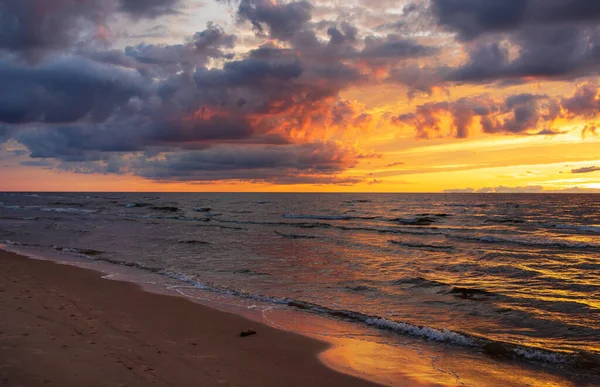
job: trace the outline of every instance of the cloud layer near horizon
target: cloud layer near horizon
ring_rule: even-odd
[[[226,29],[212,22],[175,44],[158,43],[150,37],[125,47],[111,31],[145,23],[159,28],[202,4],[192,0],[22,0],[0,0],[0,138],[0,142],[16,143],[28,150],[32,163],[56,160],[60,169],[84,173],[130,174],[158,181],[218,181],[229,180],[283,184],[353,184],[367,181],[369,176],[348,178],[342,175],[363,160],[380,158],[379,152],[362,147],[358,140],[380,125],[408,127],[421,139],[449,137],[463,139],[480,132],[496,135],[555,135],[563,132],[554,124],[560,120],[591,120],[581,131],[583,136],[597,135],[593,121],[600,110],[599,88],[589,79],[600,70],[600,7],[581,0],[511,1],[442,0],[403,2],[401,7],[382,0],[335,6],[327,1],[285,1],[255,0],[221,1],[231,13],[232,26]],[[362,102],[344,97],[349,90],[384,85],[398,88],[398,101],[459,85],[491,85],[501,89],[543,80],[573,82],[571,96],[558,97],[542,93],[517,93],[501,97],[480,93],[450,101],[433,101],[415,106],[412,112],[381,111],[375,114]],[[448,60],[450,50],[460,53],[457,60]]]

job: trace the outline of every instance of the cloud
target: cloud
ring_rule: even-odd
[[[502,99],[494,98],[484,95],[462,98],[449,102],[432,102],[417,106],[414,112],[403,114],[392,119],[396,124],[413,127],[418,138],[441,138],[446,137],[465,138],[470,136],[472,132],[543,135],[558,135],[566,132],[551,127],[557,119],[588,119],[596,117],[600,112],[600,90],[595,84],[585,83],[576,86],[571,96],[556,98],[541,94],[532,94],[526,93],[510,95]],[[595,134],[595,126],[589,123],[583,131],[581,135]]]
[[[559,135],[567,133],[567,131],[562,131],[554,129],[547,129],[549,128],[538,131],[540,132],[535,133],[535,135],[539,135],[552,136]]]
[[[107,30],[107,25],[110,18],[121,13],[136,19],[147,18],[154,18],[175,12],[180,4],[180,0],[87,0],[83,1],[63,0],[0,0],[0,50],[8,50],[24,55],[31,61],[38,62],[41,57],[52,51],[66,51],[84,43],[91,44],[102,36]]]
[[[249,21],[257,33],[261,35],[268,34],[271,38],[283,40],[289,39],[296,33],[302,30],[307,22],[311,19],[311,14],[313,7],[311,3],[307,1],[293,1],[285,3],[284,2],[265,0],[241,0],[237,12],[238,17],[240,21]]]
[[[587,16],[577,10],[583,5],[575,0],[567,0],[573,8],[564,8],[559,1],[528,2],[525,11],[518,3],[505,0],[493,3],[450,0],[432,0],[429,8],[423,0],[403,5],[402,12],[384,12],[398,5],[388,1],[331,4],[304,0],[228,0],[237,22],[226,30],[213,22],[175,44],[164,22],[185,20],[181,11],[190,5],[185,0],[0,0],[0,142],[16,142],[27,148],[31,157],[60,163],[59,168],[77,172],[133,174],[150,179],[187,181],[236,180],[287,183],[354,184],[364,179],[339,177],[361,160],[382,155],[359,146],[365,134],[387,120],[393,114],[369,109],[352,97],[363,87],[404,84],[410,88],[409,97],[452,84],[497,82],[500,86],[529,82],[537,77],[564,80],[597,74],[600,67],[600,34],[595,18],[596,6],[589,6]],[[521,93],[510,96],[473,95],[451,101],[422,103],[409,114],[395,115],[395,123],[415,128],[418,138],[469,137],[475,130],[491,134],[554,135],[563,133],[553,125],[555,120],[587,119],[589,123],[582,131],[583,137],[597,133],[592,121],[599,112],[597,85],[581,84],[570,97],[554,98],[543,94]],[[455,32],[458,42],[447,34],[439,34],[440,29]],[[449,52],[465,61],[446,60]]]
[[[525,94],[519,94],[507,97],[503,100],[497,100],[486,96],[462,98],[452,102],[445,102],[427,103],[417,107],[415,113],[404,114],[393,119],[396,123],[414,127],[418,138],[427,138],[448,137],[465,138],[469,136],[472,131],[477,130],[487,133],[504,133],[523,134],[535,129],[542,122],[551,121],[557,117],[559,113],[555,108],[554,102],[543,95]]]
[[[594,166],[590,166],[592,167],[585,167],[577,169],[573,169],[571,172],[574,174],[590,173],[600,171],[600,167]]]
[[[402,165],[406,165],[405,164],[404,162],[396,162],[388,164],[387,163],[386,167],[393,167]]]
[[[387,59],[392,58],[396,59],[413,58],[417,58],[431,55],[437,51],[435,48],[419,44],[412,40],[402,38],[396,35],[389,35],[385,38],[371,37],[367,37],[365,40],[365,46],[359,55],[361,58],[380,59]]]
[[[154,18],[165,15],[177,13],[180,6],[181,6],[182,0],[120,0],[120,10],[133,18]]]
[[[595,24],[600,20],[600,4],[584,0],[548,0],[544,1],[526,0],[506,0],[490,1],[468,0],[432,0],[431,10],[440,25],[458,33],[459,37],[464,40],[472,40],[485,34],[512,31],[530,26],[542,26],[564,24],[580,24],[584,25]]]
[[[590,135],[595,136],[599,134],[598,128],[597,124],[593,123],[589,124],[586,124],[581,133],[582,138],[584,139]]]
[[[447,189],[442,192],[446,193],[473,193],[475,190],[471,188],[465,188],[463,189]]]
[[[529,77],[552,79],[574,79],[585,76],[598,74],[600,62],[600,51],[597,47],[600,42],[600,30],[596,28],[583,28],[576,26],[553,26],[534,29],[528,29],[518,32],[511,36],[510,43],[479,41],[467,47],[468,59],[464,65],[458,67],[447,77],[447,81],[479,83],[493,82],[499,80],[517,82],[526,82]],[[518,55],[511,55],[511,46],[516,46]]]
[[[131,174],[154,180],[167,181],[207,181],[238,180],[284,184],[357,184],[361,179],[340,177],[336,175],[355,164],[358,155],[356,149],[334,142],[314,142],[305,144],[269,145],[220,145],[201,150],[152,153],[144,152],[127,155],[118,155],[114,154],[103,159],[92,162],[63,164],[60,168],[76,172]]]
[[[39,167],[43,167],[48,168],[53,166],[53,163],[50,162],[46,160],[26,160],[28,161],[23,161],[19,163],[22,166]]]
[[[3,86],[0,90],[0,122],[12,124],[20,124],[32,122],[59,123],[78,121],[84,119],[90,122],[102,122],[132,98],[143,96],[147,90],[145,83],[139,73],[128,69],[110,66],[81,58],[56,59],[34,67],[8,61],[0,61],[0,82]]]
[[[99,23],[103,23],[107,15],[111,12],[114,5],[111,1],[93,0],[82,2],[74,2],[70,0],[0,0],[0,48],[14,51],[19,53],[63,49],[93,34]]]
[[[574,80],[600,74],[600,6],[585,0],[552,0],[546,1],[516,0],[483,1],[475,0],[433,0],[428,8],[419,10],[421,23],[432,18],[437,25],[429,26],[430,31],[445,30],[456,33],[455,42],[449,43],[467,57],[461,63],[450,66],[428,62],[396,67],[390,74],[389,81],[403,84],[409,87],[411,95],[418,91],[431,93],[434,87],[440,87],[456,84],[487,84],[494,83],[498,86],[511,86],[541,80]],[[442,55],[456,56],[456,52],[441,48]]]
[[[502,185],[495,187],[486,187],[476,190],[471,188],[461,189],[452,189],[444,190],[445,193],[463,193],[486,194],[496,193],[500,194],[527,193],[596,193],[600,192],[600,189],[587,188],[573,187],[557,189],[549,189],[542,186],[527,186],[507,187]]]
[[[176,179],[201,181],[235,179],[270,181],[296,181],[341,184],[353,184],[361,180],[334,177],[371,153],[340,146],[332,147],[330,138],[351,138],[353,130],[359,131],[371,125],[373,118],[357,102],[342,99],[339,95],[342,90],[364,81],[362,74],[353,64],[332,63],[315,54],[331,45],[349,47],[357,43],[353,27],[343,23],[334,31],[330,29],[330,41],[318,39],[313,33],[310,43],[301,39],[292,43],[293,49],[266,44],[234,57],[235,35],[227,33],[219,26],[209,23],[206,29],[191,36],[181,44],[140,44],[120,50],[90,48],[69,56],[58,52],[43,58],[40,64],[28,64],[16,59],[0,60],[0,81],[9,87],[0,90],[0,122],[7,124],[2,133],[2,141],[13,140],[27,147],[32,158],[55,159],[61,161],[60,168],[81,173],[112,173],[135,174],[151,179]],[[216,168],[227,163],[224,154],[242,157],[245,147],[252,150],[234,170]],[[203,174],[189,172],[183,166],[192,165]],[[315,161],[311,165],[299,152],[306,152]],[[347,57],[349,61],[358,60],[359,51],[351,51],[356,55]],[[259,160],[266,162],[259,168],[252,165]],[[142,163],[139,158],[147,158],[153,162]],[[214,160],[212,168],[204,157]],[[215,60],[222,61],[220,66],[213,66]],[[376,53],[369,53],[370,58],[377,59]],[[157,154],[163,155],[160,160],[152,158]]]

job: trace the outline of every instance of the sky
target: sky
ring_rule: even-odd
[[[0,0],[0,191],[198,191],[325,192],[600,192],[600,2],[585,0],[300,0]]]

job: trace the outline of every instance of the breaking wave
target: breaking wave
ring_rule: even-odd
[[[566,364],[578,364],[582,362],[589,366],[600,367],[594,355],[585,353],[573,354],[514,344],[485,338],[462,332],[447,329],[414,324],[348,310],[335,309],[312,303],[285,297],[275,297],[232,289],[226,287],[208,284],[200,281],[195,277],[165,268],[148,266],[140,263],[113,259],[107,256],[103,252],[87,249],[70,248],[54,246],[55,250],[65,253],[74,253],[94,261],[108,262],[112,264],[134,268],[150,272],[179,281],[197,289],[257,301],[285,306],[299,310],[366,325],[374,328],[386,330],[431,341],[442,342],[458,346],[474,348],[492,355],[510,355],[525,359],[551,363]],[[443,286],[447,285],[420,278],[399,279],[399,283],[428,283],[432,286]],[[269,275],[266,273],[260,273],[246,269],[235,271],[240,274],[257,275]],[[356,291],[370,289],[366,288],[355,288]],[[16,245],[22,245],[17,242],[12,242]]]
[[[276,231],[274,231],[276,235],[290,239],[315,239],[318,237],[309,235],[293,234],[287,234]]]

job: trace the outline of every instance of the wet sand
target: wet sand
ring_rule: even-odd
[[[330,369],[318,360],[318,354],[327,349],[327,344],[313,339],[273,328],[236,315],[199,305],[182,298],[148,293],[135,284],[101,279],[100,272],[27,258],[0,250],[0,386],[9,386],[189,386],[375,386],[375,384]],[[241,338],[240,332],[249,328],[256,330],[257,335]]]

